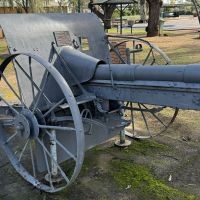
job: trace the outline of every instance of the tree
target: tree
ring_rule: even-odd
[[[105,29],[107,29],[111,28],[111,18],[115,9],[116,9],[116,5],[112,4],[109,5],[107,4],[102,5],[102,9],[101,11],[97,9],[97,7],[93,5],[92,6],[93,0],[90,0],[90,3],[88,4],[88,8],[94,13],[103,21]]]
[[[85,0],[67,0],[66,4],[70,12],[75,13],[79,12],[83,12],[83,8],[84,6]],[[86,7],[87,7],[88,2],[87,0]]]
[[[147,0],[147,1],[149,5],[149,13],[148,26],[146,30],[147,32],[147,37],[149,37],[158,36],[159,34],[159,21],[160,13],[160,9],[162,5],[162,1],[160,0]]]
[[[63,7],[66,2],[65,0],[59,0],[57,1],[60,8],[61,13],[63,13]]]
[[[24,9],[25,13],[28,13],[29,11],[29,0],[15,0],[15,2],[17,5],[19,7]]]
[[[20,13],[24,11],[26,13],[32,12],[33,13],[42,12],[43,10],[44,3],[46,3],[50,0],[0,0],[1,3],[2,1],[3,7],[7,6],[11,7],[15,7],[16,5],[17,9],[17,12],[21,12]]]
[[[8,2],[9,7],[14,7],[14,3],[13,0],[7,0]]]
[[[37,13],[44,12],[44,8],[45,4],[47,6],[49,2],[49,0],[10,0],[8,1],[13,1],[17,6],[17,8],[21,9],[19,10],[24,10],[25,13]]]
[[[146,21],[146,7],[145,0],[140,0],[139,3],[140,19],[141,18],[140,20],[142,23]]]

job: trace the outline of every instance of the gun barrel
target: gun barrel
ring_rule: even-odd
[[[200,64],[184,65],[179,65],[149,66],[138,65],[116,64],[102,64],[97,67],[93,80],[110,80],[111,78],[111,74],[112,72],[113,80],[116,81],[134,81],[138,80],[149,81],[170,81],[174,82],[195,83],[200,83]]]
[[[117,64],[106,64],[102,61],[73,49],[68,47],[63,47],[61,50],[60,55],[64,61],[68,66],[72,72],[76,75],[78,81],[81,83],[87,82],[93,80],[111,80],[111,71],[114,81],[130,81],[132,82],[137,80],[150,81],[170,81],[175,82],[196,83],[200,83],[200,64],[184,65],[170,65],[148,66],[139,65]],[[67,76],[66,78],[72,85],[75,84],[73,81],[69,81]]]
[[[180,108],[185,109],[189,109],[200,110],[200,64],[186,65],[170,65],[148,66],[139,65],[117,64],[106,64],[102,61],[94,58],[71,48],[63,47],[60,52],[60,55],[71,71],[75,74],[78,81],[84,86],[87,91],[96,95],[96,97],[109,100],[126,101],[160,105]],[[69,84],[73,85],[77,83],[70,81],[68,74],[65,77]]]
[[[183,109],[200,110],[200,65],[197,64],[193,65],[186,65],[144,66],[140,65],[114,64],[101,64],[97,66],[94,76],[92,80],[88,81],[85,86],[89,92],[93,92],[99,98],[110,100],[127,101],[138,103],[143,103],[167,106],[179,108]],[[111,76],[112,72],[113,82]]]

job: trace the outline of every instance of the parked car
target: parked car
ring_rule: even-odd
[[[179,17],[179,12],[175,12],[177,11],[173,12],[165,12],[163,16],[166,17]]]

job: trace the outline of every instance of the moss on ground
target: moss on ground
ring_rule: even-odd
[[[114,179],[119,186],[124,189],[130,186],[132,190],[137,193],[138,197],[139,197],[145,200],[194,200],[198,200],[198,197],[191,195],[185,193],[168,185],[164,182],[160,180],[159,180],[152,175],[149,169],[141,165],[134,164],[127,161],[113,160],[111,163],[112,167],[112,171],[111,173]]]
[[[140,153],[146,155],[148,154],[149,155],[153,153],[159,152],[162,151],[171,151],[170,147],[164,144],[159,143],[153,140],[134,140],[132,144],[126,149],[123,151],[127,154]]]
[[[119,157],[123,156],[123,157],[136,155],[140,154],[145,155],[153,155],[160,152],[168,152],[173,153],[173,149],[169,146],[165,144],[157,142],[157,141],[150,139],[152,140],[133,140],[131,145],[125,148],[119,148],[115,146],[109,148],[103,149],[99,149],[95,150],[95,154],[103,152],[106,153]]]
[[[102,153],[106,151],[106,149],[98,147],[98,146],[95,147],[87,151],[86,157],[84,159],[83,164],[81,169],[81,173],[80,175],[82,176],[87,175],[89,170],[93,169],[92,168],[97,166],[97,162],[98,156]]]

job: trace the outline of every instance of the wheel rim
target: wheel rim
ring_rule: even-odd
[[[84,154],[84,133],[82,121],[79,110],[72,92],[65,80],[57,70],[49,63],[38,56],[27,53],[13,55],[3,62],[1,66],[1,85],[3,89],[4,97],[1,94],[0,109],[1,113],[0,118],[0,142],[11,163],[19,174],[26,180],[34,186],[47,192],[56,192],[65,188],[72,183],[79,173],[83,162]],[[29,82],[30,90],[29,94],[24,94],[23,90],[20,86],[19,73],[23,74]],[[63,112],[60,108],[60,105],[65,103],[68,107],[65,111],[72,119],[70,123],[60,123],[58,119],[63,116]],[[44,74],[40,86],[35,81],[37,78],[33,69],[33,65],[43,69]],[[17,88],[9,80],[11,61],[15,64],[15,71]],[[51,83],[53,81],[55,87],[59,90],[59,94],[62,98],[55,99],[50,95]],[[73,150],[68,148],[65,142],[61,138],[67,134],[72,138]],[[27,59],[27,63],[29,71],[25,71],[18,60],[23,59]],[[9,91],[15,97],[14,101],[6,92]],[[30,101],[30,92],[33,100]],[[14,105],[11,102],[15,101]],[[46,174],[46,179],[43,178]]]
[[[134,103],[128,102],[129,106],[132,110],[126,112],[126,115],[131,117],[126,117],[129,119],[131,118],[131,122],[130,126],[125,129],[129,132],[125,132],[127,136],[133,137],[139,139],[146,139],[160,135],[164,133],[170,126],[174,121],[177,115],[179,110],[177,108],[175,109],[167,107],[161,106],[152,105],[140,104],[141,103],[136,104]]]
[[[127,129],[126,135],[132,137],[140,139],[147,139],[152,137],[157,136],[165,132],[173,122],[174,122],[179,110],[178,108],[170,108],[162,106],[154,105],[149,105],[138,103],[127,102],[125,103],[132,111],[126,114],[126,118],[130,119],[131,123]],[[116,56],[118,56],[120,61],[123,63],[127,63],[127,59],[124,58],[124,54],[120,51],[120,46],[125,44],[131,41],[136,48],[138,44],[138,51],[129,59],[135,62],[133,64],[151,65],[153,66],[158,64],[167,65],[171,63],[171,62],[167,55],[163,52],[156,46],[145,40],[138,38],[128,37],[122,36],[118,37],[124,40],[117,43],[110,48],[110,52],[114,52]],[[157,128],[151,127],[152,123],[158,124]],[[159,119],[161,115],[164,119]],[[165,114],[163,113],[167,113],[167,117]],[[140,52],[140,47],[142,48]],[[142,125],[141,120],[143,123]]]

